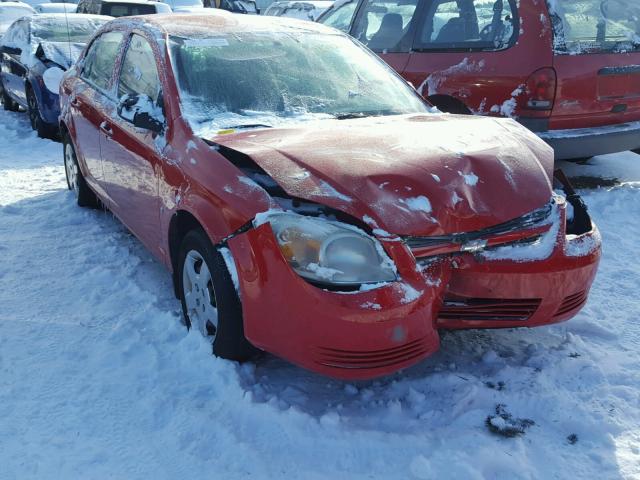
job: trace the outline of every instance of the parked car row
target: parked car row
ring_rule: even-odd
[[[561,174],[554,174],[553,149],[513,119],[441,114],[377,56],[348,35],[316,23],[227,13],[216,9],[209,15],[184,14],[119,18],[103,24],[61,80],[59,121],[68,186],[80,206],[103,206],[113,212],[172,273],[176,294],[182,304],[185,324],[210,339],[215,355],[243,361],[262,349],[319,373],[347,379],[374,378],[412,365],[438,350],[439,329],[530,327],[568,320],[584,306],[600,259],[600,236],[581,200]]]

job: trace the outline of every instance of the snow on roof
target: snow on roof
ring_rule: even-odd
[[[11,7],[14,8],[18,7],[21,8],[35,12],[35,10],[30,5],[23,2],[0,2],[0,7],[5,8]]]
[[[219,9],[210,9],[215,11],[210,14],[190,13],[179,13],[155,15],[144,15],[132,17],[122,17],[113,21],[112,24],[122,24],[129,25],[133,22],[138,25],[160,30],[168,35],[189,37],[194,35],[199,37],[221,33],[265,31],[269,32],[280,31],[337,34],[335,30],[320,24],[288,18],[274,17],[267,17],[252,15],[238,15]]]

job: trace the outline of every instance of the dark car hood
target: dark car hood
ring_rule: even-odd
[[[400,235],[441,235],[478,230],[519,217],[548,203],[552,195],[551,178],[554,154],[540,139],[510,120],[444,115],[415,115],[300,123],[292,127],[255,130],[210,138],[214,142],[247,155],[276,181],[289,195],[323,204],[345,212],[385,231]]]
[[[71,65],[77,61],[85,46],[85,44],[81,43],[57,42],[41,41],[38,48],[42,49],[43,54],[45,58],[57,64],[64,69],[68,69]]]

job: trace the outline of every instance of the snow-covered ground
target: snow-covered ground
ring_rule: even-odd
[[[241,366],[211,357],[207,341],[180,325],[179,303],[173,298],[169,275],[110,214],[77,208],[65,186],[60,144],[35,138],[25,115],[0,112],[0,395],[0,479],[286,479],[599,479],[640,478],[640,215],[640,157],[630,153],[596,158],[586,166],[565,165],[572,175],[618,178],[621,185],[582,192],[604,236],[604,257],[589,303],[578,317],[562,325],[531,330],[473,331],[444,334],[441,352],[412,369],[378,381],[349,385],[311,374],[272,357]],[[510,439],[491,433],[485,422],[496,410],[529,421],[524,434]],[[496,416],[492,424],[505,422]]]

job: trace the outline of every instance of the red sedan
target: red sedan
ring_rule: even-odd
[[[372,378],[415,364],[438,349],[438,329],[539,326],[569,319],[584,305],[600,256],[600,237],[582,202],[565,182],[565,195],[554,192],[553,152],[543,141],[512,120],[436,114],[394,71],[350,37],[317,24],[219,13],[212,15],[150,16],[112,21],[100,30],[61,85],[64,158],[69,186],[81,206],[105,205],[173,272],[176,294],[181,299],[186,323],[211,339],[215,355],[238,360],[250,358],[257,347],[323,374],[349,379]]]

